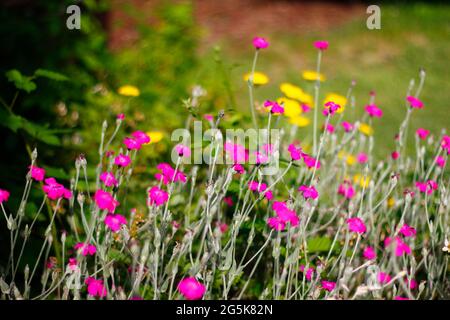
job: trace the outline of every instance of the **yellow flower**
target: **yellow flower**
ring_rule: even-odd
[[[308,105],[308,106],[312,108],[314,107],[314,103],[313,98],[312,96],[306,93],[304,93],[299,100],[303,103]]]
[[[369,125],[365,123],[361,123],[359,126],[359,131],[367,136],[369,136],[373,135],[373,128]]]
[[[302,116],[297,116],[293,117],[290,117],[288,122],[299,127],[305,127],[310,124],[310,119]]]
[[[328,93],[325,98],[324,102],[322,103],[324,104],[329,101],[331,101],[341,106],[336,112],[338,113],[342,113],[344,110],[347,102],[347,98],[341,95],[334,93]]]
[[[395,204],[395,199],[393,197],[389,197],[388,201],[387,199],[387,204],[389,208],[392,208]]]
[[[356,158],[354,156],[343,151],[340,151],[338,154],[338,158],[341,159],[345,159],[346,163],[350,166],[354,165],[356,162]]]
[[[353,180],[355,184],[359,184],[362,188],[367,188],[369,186],[370,178],[368,175],[365,179],[363,175],[357,174],[353,177]]]
[[[157,143],[157,142],[161,141],[164,135],[163,132],[159,131],[151,131],[147,132],[147,134],[150,138],[151,140],[149,144]]]
[[[323,82],[327,79],[326,78],[324,74],[318,73],[314,71],[308,70],[306,70],[302,72],[302,75],[303,79],[310,81],[315,81],[319,78],[320,81]]]
[[[126,96],[135,97],[140,95],[140,92],[138,88],[134,86],[130,85],[125,85],[120,87],[119,86],[118,93],[121,95]]]
[[[277,99],[278,103],[283,105],[284,109],[284,115],[288,117],[294,117],[300,115],[302,111],[299,102],[298,102],[294,100],[282,97],[282,98]]]
[[[302,89],[299,87],[292,84],[288,83],[285,82],[280,85],[280,89],[284,95],[285,94],[288,98],[299,100],[301,100],[302,97],[304,93]]]
[[[269,80],[268,76],[261,72],[257,72],[255,71],[253,75],[253,84],[256,85],[263,85],[268,83],[269,81]],[[250,78],[251,72],[244,74],[244,81],[248,82],[249,78]]]

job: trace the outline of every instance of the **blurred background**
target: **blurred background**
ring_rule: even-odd
[[[421,97],[426,107],[413,115],[411,128],[425,127],[435,134],[449,127],[450,21],[450,7],[444,1],[393,1],[377,2],[381,8],[381,30],[368,30],[366,24],[368,3],[360,1],[224,0],[161,1],[157,0],[44,0],[3,0],[0,5],[0,98],[0,133],[1,141],[0,164],[0,187],[11,191],[10,207],[15,208],[20,199],[31,150],[37,146],[39,154],[38,164],[47,170],[48,175],[67,182],[73,172],[74,159],[83,152],[91,166],[90,176],[95,167],[102,120],[108,119],[112,131],[115,115],[126,113],[126,131],[138,130],[162,132],[162,140],[143,149],[136,172],[144,191],[151,178],[149,171],[158,160],[168,156],[170,131],[183,125],[190,112],[183,101],[189,97],[194,86],[201,85],[207,92],[195,115],[216,114],[222,109],[226,110],[224,126],[246,126],[249,122],[247,85],[242,76],[250,70],[254,52],[251,42],[256,35],[269,39],[270,47],[260,55],[257,70],[268,76],[268,83],[256,88],[256,101],[281,97],[280,82],[291,82],[312,95],[314,85],[302,78],[302,70],[314,70],[317,54],[312,42],[321,39],[331,42],[322,62],[322,72],[327,78],[321,89],[322,95],[331,92],[345,95],[352,80],[357,82],[355,89],[356,108],[346,114],[346,119],[355,120],[360,116],[372,90],[376,92],[376,102],[384,112],[384,118],[375,122],[375,147],[383,158],[394,147],[394,136],[405,114],[404,98],[410,80],[418,77],[419,69],[424,68],[428,77]],[[81,7],[81,30],[68,30],[66,7],[75,3]],[[140,90],[139,96],[129,97],[118,94],[118,87],[131,84]],[[299,139],[310,132],[310,127],[300,128]],[[41,199],[40,190],[33,190],[32,197]],[[32,215],[36,208],[29,205],[26,213]]]

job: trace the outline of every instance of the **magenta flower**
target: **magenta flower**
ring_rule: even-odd
[[[423,140],[426,139],[430,132],[431,131],[422,128],[418,128],[416,131],[417,136],[421,139]]]
[[[330,292],[333,291],[336,285],[336,283],[334,282],[323,280],[321,281],[322,287],[323,289]]]
[[[125,217],[119,214],[108,214],[105,218],[104,223],[109,227],[111,231],[116,232],[120,230],[121,226],[122,225],[126,225],[127,223],[127,221]]]
[[[363,164],[367,162],[368,161],[368,157],[367,154],[363,153],[359,153],[357,156],[357,161],[361,164]]]
[[[386,284],[390,282],[391,280],[391,276],[388,274],[383,272],[379,272],[378,275],[378,282],[381,284]]]
[[[365,111],[370,115],[368,116],[374,117],[381,118],[383,114],[382,110],[379,108],[374,104],[370,104],[365,107]]]
[[[94,200],[99,208],[102,210],[108,210],[108,212],[113,213],[118,205],[119,205],[119,202],[108,192],[107,192],[100,189],[95,192],[94,196]]]
[[[327,41],[319,40],[321,41],[316,41],[314,42],[314,46],[318,49],[322,51],[327,49],[329,45],[328,41]]]
[[[118,114],[116,118],[118,119],[116,120],[124,120],[125,119],[125,115],[122,113],[120,114]]]
[[[334,133],[335,129],[333,125],[329,124],[326,124],[328,125],[324,128],[330,133]]]
[[[102,280],[96,280],[96,279],[92,277],[88,277],[85,282],[87,286],[87,290],[89,295],[94,297],[98,296],[99,297],[105,297],[107,294],[106,288],[105,288]]]
[[[218,223],[217,225],[219,229],[222,234],[226,232],[228,229],[228,225],[225,223]]]
[[[255,158],[255,163],[258,164],[263,164],[267,163],[269,158],[268,157],[266,154],[256,151],[254,152]]]
[[[157,186],[153,186],[149,191],[149,202],[151,205],[154,204],[157,206],[160,206],[164,204],[168,201],[169,195],[168,193],[162,190],[158,187]]]
[[[55,178],[48,178],[44,180],[45,184],[43,186],[43,191],[47,194],[48,198],[52,200],[56,200],[65,197],[63,198],[70,199],[72,196],[72,192],[64,187],[63,185],[58,183]]]
[[[248,159],[248,150],[243,146],[239,144],[235,144],[230,142],[225,142],[224,147],[224,149],[227,155],[231,160],[234,164],[239,163],[244,163],[249,160]]]
[[[234,164],[232,167],[234,171],[238,174],[241,174],[245,173],[245,169],[243,165],[239,164]]]
[[[271,108],[270,111],[272,114],[283,114],[284,112],[284,108],[277,103],[272,101],[268,100],[264,102],[264,107],[269,107]]]
[[[91,244],[87,244],[80,242],[76,244],[75,243],[74,249],[79,250],[83,256],[91,255],[91,256],[95,254],[96,252],[96,248],[95,246]]]
[[[421,193],[425,193],[429,195],[431,195],[435,189],[436,190],[438,188],[438,184],[434,181],[432,180],[430,180],[426,182],[416,182],[416,186],[419,190]]]
[[[324,104],[325,109],[321,112],[326,116],[330,115],[330,116],[334,115],[337,110],[341,108],[341,106],[340,105],[333,102],[333,101],[329,101]]]
[[[305,267],[304,265],[300,265],[299,270],[304,273],[305,277],[308,281],[311,281],[313,275],[315,271],[316,270],[312,267],[310,267],[306,270],[306,274],[305,271]]]
[[[175,149],[177,153],[180,157],[184,157],[182,156],[189,158],[191,154],[191,151],[189,147],[181,144],[179,144],[175,146]]]
[[[302,103],[301,106],[302,112],[307,113],[311,110],[311,107],[307,104],[306,103]]]
[[[415,237],[417,232],[416,232],[415,228],[414,228],[410,226],[405,223],[400,229],[399,232],[404,235],[402,236],[409,237]]]
[[[119,154],[114,160],[114,164],[118,166],[125,167],[129,165],[131,161],[130,157],[127,155]]]
[[[133,132],[132,135],[137,142],[142,145],[142,144],[146,144],[150,143],[151,139],[150,138],[145,132],[141,131],[138,130],[138,131]]]
[[[298,160],[300,160],[304,154],[301,148],[296,148],[294,144],[290,144],[288,147],[288,150],[291,156],[291,159],[295,161]]]
[[[224,197],[223,200],[227,205],[231,207],[234,204],[233,201],[232,197]]]
[[[272,208],[276,213],[278,220],[284,224],[290,223],[290,225],[294,227],[298,225],[300,220],[298,216],[296,215],[295,211],[289,209],[286,204],[285,202],[284,202],[277,201],[273,203]]]
[[[444,168],[446,163],[446,162],[445,158],[441,156],[437,156],[436,161],[436,163],[439,167]]]
[[[260,37],[255,37],[253,40],[253,45],[257,50],[262,49],[264,49],[268,47],[269,46],[269,42],[264,38]]]
[[[156,168],[161,171],[160,172],[155,174],[155,178],[159,181],[161,181],[166,185],[171,182],[176,182],[181,181],[179,182],[185,183],[186,181],[186,175],[182,172],[178,170],[176,171],[167,163],[159,163]]]
[[[69,258],[68,263],[68,267],[71,271],[75,271],[78,270],[78,262],[76,258]]]
[[[344,121],[341,124],[344,129],[344,131],[348,133],[349,132],[353,131],[354,127],[354,125],[348,122]]]
[[[422,101],[417,98],[412,96],[409,96],[406,98],[409,103],[412,109],[413,108],[420,109],[424,106]]]
[[[362,219],[355,217],[356,218],[351,218],[347,219],[347,223],[350,231],[360,234],[361,234],[365,233],[367,229]]]
[[[411,300],[409,298],[400,296],[396,296],[395,298],[394,296],[394,300]]]
[[[312,168],[316,167],[316,169],[319,169],[321,165],[320,161],[315,159],[315,158],[304,153],[303,158],[305,164],[308,168]]]
[[[29,169],[30,169],[31,177],[36,181],[43,181],[45,176],[45,169],[34,166],[30,166]]]
[[[391,153],[391,157],[393,160],[397,160],[398,159],[400,155],[398,151],[395,151]]]
[[[267,223],[269,227],[277,231],[283,231],[285,228],[286,224],[277,216],[278,217],[272,217],[268,218]]]
[[[248,185],[250,190],[255,192],[262,193],[263,193],[266,198],[266,199],[271,200],[273,197],[273,195],[271,191],[266,191],[267,189],[267,185],[264,183],[259,183],[255,181],[250,181]]]
[[[113,173],[109,172],[104,172],[100,174],[100,179],[104,184],[105,186],[109,187],[118,185],[118,182],[115,177]]]
[[[204,119],[212,123],[213,123],[214,119],[213,115],[209,114],[205,114],[204,117]]]
[[[133,138],[125,137],[127,138],[124,138],[123,142],[129,151],[130,150],[139,150],[141,148],[141,144],[136,140]]]
[[[197,300],[201,299],[206,291],[206,287],[201,283],[194,278],[195,277],[189,277],[181,280],[178,285],[178,289],[181,294],[188,300]]]
[[[446,135],[444,135],[441,142],[441,147],[448,152],[446,153],[449,154],[450,154],[450,136]]]
[[[374,248],[373,247],[367,246],[363,252],[363,255],[366,260],[372,260],[376,259],[376,252]]]
[[[405,278],[404,279],[404,280],[411,290],[416,289],[418,286],[417,281],[413,279],[408,279],[407,277]]]
[[[352,199],[354,197],[355,193],[355,191],[351,183],[347,181],[344,181],[344,183],[339,185],[338,190],[338,194],[339,194],[348,199]]]
[[[0,203],[7,202],[9,198],[10,194],[8,191],[1,189],[0,190]]]
[[[298,191],[300,191],[305,199],[317,199],[319,195],[317,191],[314,186],[309,187],[305,185],[303,185],[298,188]]]
[[[408,256],[409,255],[411,254],[411,250],[409,246],[405,243],[404,243],[400,237],[396,237],[395,240],[396,247],[395,248],[395,255],[398,256],[402,256],[405,252]],[[388,237],[384,240],[384,245],[386,249],[392,242],[392,238]]]

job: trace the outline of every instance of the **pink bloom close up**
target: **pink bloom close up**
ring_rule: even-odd
[[[0,190],[0,203],[7,202],[9,198],[10,194],[8,191],[1,189]]]
[[[424,106],[422,101],[417,98],[412,96],[409,96],[406,98],[412,108],[420,109]]]
[[[127,155],[119,154],[114,160],[114,164],[118,166],[125,167],[129,165],[131,161],[130,157]]]
[[[48,178],[44,180],[45,184],[43,186],[43,191],[47,194],[48,198],[52,200],[56,200],[65,197],[63,198],[69,199],[73,196],[70,190],[66,189],[63,185],[58,183],[55,178]]]
[[[381,118],[383,114],[382,110],[379,108],[374,104],[370,104],[365,107],[365,111],[370,115],[368,116],[374,117]]]
[[[416,232],[415,228],[412,227],[406,224],[404,224],[401,228],[399,232],[405,237],[415,237],[417,232]]]
[[[179,282],[178,287],[179,292],[188,300],[197,300],[201,299],[206,291],[206,287],[201,283],[194,278],[195,277],[187,277],[189,278],[185,278]]]
[[[102,210],[108,210],[108,212],[113,213],[118,205],[119,205],[119,202],[108,192],[98,189],[94,195],[94,200],[99,208]]]
[[[376,259],[376,252],[374,248],[369,246],[367,246],[364,251],[363,254],[364,258],[367,260],[372,260]]]
[[[92,277],[88,277],[85,282],[87,286],[87,290],[89,295],[94,297],[98,296],[99,297],[105,297],[107,294],[106,288],[105,288],[102,280],[98,280]]]
[[[327,49],[329,45],[328,41],[320,40],[314,42],[314,46],[318,49],[322,51]]]
[[[30,166],[29,169],[30,169],[31,177],[36,181],[43,181],[45,176],[45,169],[34,166]]]
[[[119,214],[108,214],[105,219],[105,224],[109,227],[111,231],[116,232],[120,230],[121,226],[122,225],[126,225],[127,223],[126,218],[123,216]]]
[[[298,191],[300,191],[305,199],[317,199],[319,195],[317,191],[314,186],[309,187],[305,185],[303,185],[298,188]]]
[[[331,281],[322,280],[321,282],[322,286],[323,289],[330,292],[333,291],[336,285],[336,283]]]
[[[96,252],[97,251],[95,246],[91,244],[87,244],[80,242],[74,245],[74,249],[79,250],[83,256],[91,255],[91,256],[95,254]]]
[[[344,129],[344,131],[348,133],[349,132],[350,132],[354,129],[354,125],[346,121],[343,121],[341,124]]]
[[[113,173],[109,172],[104,172],[100,175],[100,179],[104,184],[105,186],[109,187],[118,185],[118,181],[116,179]]]
[[[168,201],[169,196],[167,192],[163,190],[156,186],[153,186],[149,191],[149,201],[151,205],[154,204],[157,206],[160,206],[164,204]]]
[[[257,49],[264,49],[268,47],[269,46],[269,42],[264,38],[260,37],[255,37],[253,40],[253,46]]]
[[[428,132],[430,131],[422,128],[418,128],[416,131],[416,133],[419,138],[423,140],[426,139],[430,132]]]
[[[362,219],[355,217],[356,218],[351,218],[347,219],[347,223],[350,231],[360,234],[362,234],[366,232],[366,227]]]

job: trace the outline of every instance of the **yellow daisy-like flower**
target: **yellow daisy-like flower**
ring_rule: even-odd
[[[324,104],[329,101],[331,101],[341,106],[336,112],[338,113],[342,113],[344,110],[347,102],[347,98],[341,95],[334,93],[328,93],[325,98],[324,102],[322,103]]]
[[[294,117],[299,115],[303,112],[302,111],[300,104],[295,100],[294,100],[287,98],[283,97],[278,99],[277,100],[278,103],[283,105],[284,109],[284,115],[288,117]]]
[[[314,106],[313,96],[309,95],[311,94],[304,93],[300,98],[299,100],[303,103],[308,105],[309,107],[313,108]]]
[[[303,90],[301,88],[290,83],[285,83],[287,82],[280,84],[280,89],[284,95],[289,98],[298,100],[302,100],[301,99],[304,94]]]
[[[393,197],[389,197],[388,201],[387,199],[387,204],[389,208],[392,208],[395,204],[395,199]]]
[[[134,86],[130,85],[125,85],[120,87],[119,86],[118,92],[119,94],[124,96],[135,97],[140,95],[140,92],[138,88]]]
[[[371,126],[365,123],[361,123],[359,126],[358,130],[362,133],[367,136],[369,136],[373,135],[374,130],[373,129]]]
[[[345,159],[346,163],[350,166],[354,165],[356,162],[356,158],[354,156],[343,151],[340,151],[338,154],[338,158],[341,159]]]
[[[314,71],[308,70],[306,70],[302,72],[302,75],[303,79],[310,81],[315,81],[319,78],[320,81],[323,82],[327,79],[326,78],[324,74],[318,73]]]
[[[263,85],[268,83],[269,81],[269,77],[265,74],[261,72],[257,72],[255,71],[253,75],[253,84],[256,85]],[[248,82],[249,78],[250,78],[251,72],[244,74],[243,78],[244,80],[244,81]]]
[[[164,135],[163,132],[159,131],[151,131],[147,132],[147,134],[150,138],[151,140],[149,144],[151,144],[159,142],[163,139]]]
[[[305,127],[309,125],[310,123],[310,119],[302,116],[296,116],[294,117],[290,117],[288,122],[299,127]]]
[[[355,184],[359,184],[362,188],[367,188],[369,186],[370,178],[368,175],[365,179],[361,174],[356,174],[355,176],[354,174],[353,180]]]

